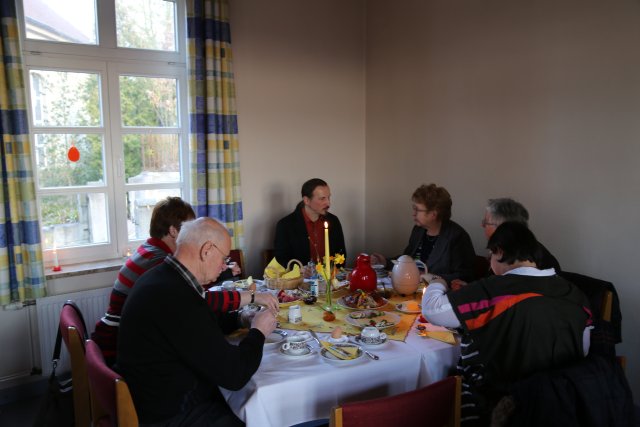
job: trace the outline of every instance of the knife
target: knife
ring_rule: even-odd
[[[317,343],[322,346],[322,345],[318,337],[314,331],[310,329],[309,330],[309,331],[312,336]]]
[[[334,353],[337,353],[343,357],[350,359],[354,358],[351,354],[340,348],[330,344],[330,343],[322,341],[320,341],[317,335],[314,331],[310,329],[309,331],[314,339],[315,340],[316,340],[321,347],[326,348],[329,352],[333,353],[338,357],[340,357]]]

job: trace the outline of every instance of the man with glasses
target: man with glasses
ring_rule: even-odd
[[[106,313],[97,323],[92,338],[99,346],[108,365],[112,366],[116,361],[118,332],[122,308],[129,294],[141,275],[162,262],[166,256],[173,254],[176,248],[176,241],[183,221],[195,219],[195,214],[190,204],[179,197],[167,197],[156,204],[153,210],[150,223],[150,237],[129,257],[121,268],[113,287]],[[259,303],[274,306],[277,302],[276,298],[269,299],[270,295],[264,294],[257,294],[253,295],[249,292],[221,291],[219,292],[207,292],[206,296],[212,311],[219,312],[234,310],[255,300]],[[229,265],[230,259],[226,258],[225,265]],[[230,269],[225,269],[225,273]]]
[[[498,226],[505,222],[517,222],[528,226],[529,214],[526,208],[520,203],[510,198],[498,198],[494,199],[489,199],[485,211],[485,215],[481,224],[488,241]],[[540,255],[538,262],[538,268],[543,269],[554,268],[557,273],[561,271],[559,263],[555,257],[549,252],[545,246],[538,242]]]
[[[183,223],[177,239],[175,255],[168,255],[162,263],[141,276],[128,298],[122,312],[117,359],[117,367],[129,386],[141,425],[175,425],[240,426],[244,425],[231,411],[219,389],[239,390],[248,382],[260,365],[265,338],[276,328],[277,305],[245,317],[237,312],[212,313],[206,299],[206,293],[202,286],[215,280],[226,267],[224,260],[229,255],[231,244],[229,233],[223,225],[214,219],[204,217]],[[238,345],[230,344],[224,336],[241,327],[250,329]]]

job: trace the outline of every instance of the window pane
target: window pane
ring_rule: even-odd
[[[116,31],[118,47],[135,48],[176,52],[176,43],[175,39],[176,31],[175,17],[176,11],[174,1],[160,0],[116,0]]]
[[[174,182],[180,182],[180,166],[179,139],[177,134],[164,135],[154,134],[128,134],[123,136],[125,155],[125,175],[128,183]]]
[[[95,186],[104,185],[103,148],[102,135],[68,134],[35,134],[36,161],[38,170],[39,188],[54,187],[83,186]],[[71,162],[67,156],[68,150],[74,144],[81,156],[77,162]]]
[[[54,246],[58,248],[77,246],[108,242],[108,228],[106,194],[102,193],[81,193],[72,195],[49,195],[41,196],[40,201],[42,216],[42,228],[44,237],[45,249],[50,249]]]
[[[101,103],[99,86],[100,78],[98,74],[41,70],[31,70],[30,75],[33,122],[35,126],[101,126]]]
[[[95,45],[97,41],[96,13],[95,0],[24,0],[25,29],[27,38],[40,40]]]
[[[174,127],[178,125],[177,102],[177,79],[128,76],[120,76],[120,91],[122,120],[123,126],[158,127]]]
[[[131,191],[127,192],[127,198],[128,218],[127,223],[129,240],[139,240],[149,238],[149,228],[152,211],[156,203],[162,199],[171,196],[181,197],[181,193],[180,189],[155,189],[153,190]]]

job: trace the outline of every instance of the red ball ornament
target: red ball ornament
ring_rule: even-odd
[[[76,145],[73,145],[69,148],[68,153],[68,159],[72,162],[77,162],[80,158],[80,154],[79,150],[74,146]]]

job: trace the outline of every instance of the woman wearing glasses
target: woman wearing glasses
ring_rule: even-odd
[[[452,202],[451,196],[447,190],[434,184],[422,185],[415,190],[412,196],[414,226],[409,237],[409,242],[403,253],[425,262],[429,275],[436,275],[443,278],[448,282],[455,279],[469,281],[474,278],[474,268],[475,252],[469,235],[462,227],[450,219]],[[373,264],[387,264],[385,257],[380,254],[373,254],[371,258]]]

